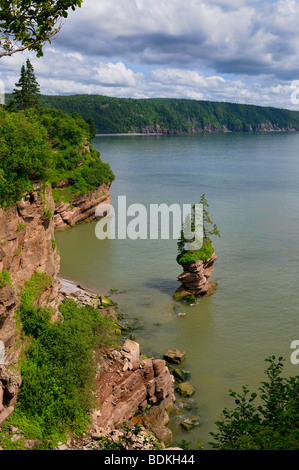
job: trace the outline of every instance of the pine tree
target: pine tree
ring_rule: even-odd
[[[207,209],[209,206],[205,195],[204,193],[201,197],[199,205],[202,205],[202,218],[203,240],[198,236],[196,228],[196,209],[195,204],[192,208],[192,213],[187,215],[182,225],[181,235],[177,243],[178,249],[179,254],[177,260],[186,252],[186,247],[189,243],[193,245],[192,251],[198,250],[204,245],[211,243],[210,236],[216,236],[221,237],[220,232],[217,226],[211,219]]]
[[[96,133],[96,128],[95,123],[93,119],[94,118],[89,117],[86,121],[89,126],[90,135],[90,139],[93,139],[95,137]]]
[[[14,101],[16,106],[19,110],[31,108],[39,108],[39,102],[40,88],[35,76],[34,69],[29,59],[26,60],[26,66],[22,64],[19,81],[15,84],[16,88],[13,91]]]
[[[203,225],[204,237],[205,239],[209,239],[211,235],[214,235],[220,237],[220,232],[216,224],[211,220],[208,212],[206,208],[209,207],[205,194],[204,193],[201,197],[200,202],[203,206]]]

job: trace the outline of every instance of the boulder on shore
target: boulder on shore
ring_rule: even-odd
[[[186,397],[191,397],[195,392],[195,387],[191,384],[188,382],[183,382],[179,384],[178,384],[176,388],[176,390],[181,396]]]
[[[164,359],[169,363],[176,364],[180,364],[184,361],[186,354],[184,351],[181,351],[177,349],[169,349],[164,355]]]

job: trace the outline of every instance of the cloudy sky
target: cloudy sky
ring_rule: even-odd
[[[4,83],[7,92],[11,92],[18,78],[21,66],[28,56],[34,67],[43,94],[69,94],[84,93],[123,97],[169,97],[236,102],[299,109],[299,0],[151,0],[83,0],[83,5],[65,19],[60,32],[50,46],[45,47],[43,58],[37,59],[33,53],[16,54],[0,60],[0,78]]]

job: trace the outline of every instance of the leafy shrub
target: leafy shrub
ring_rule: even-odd
[[[4,287],[8,284],[11,285],[10,274],[7,270],[2,270],[4,271],[0,272],[0,289]]]
[[[41,126],[37,117],[33,112],[29,112],[8,113],[0,110],[0,132],[1,136],[0,145],[0,204],[5,207],[15,203],[20,199],[25,192],[32,190],[32,182],[36,180],[44,180],[48,178],[49,174],[49,169],[52,164],[52,154],[51,149],[47,141],[48,136],[46,129]]]
[[[21,301],[19,311],[19,315],[24,333],[30,339],[29,344],[21,364],[22,385],[19,392],[17,405],[11,421],[16,425],[24,424],[23,433],[26,438],[40,439],[40,449],[49,449],[54,448],[67,432],[81,433],[85,431],[89,421],[89,415],[94,405],[96,362],[95,352],[100,346],[113,346],[117,343],[116,328],[113,320],[107,316],[101,315],[99,310],[89,306],[82,306],[71,300],[67,300],[60,305],[61,319],[55,323],[51,322],[51,310],[37,306],[40,297],[52,279],[42,273],[37,272],[25,283],[21,293]]]
[[[259,393],[251,393],[247,387],[243,385],[241,393],[230,391],[230,395],[235,401],[235,408],[231,410],[225,409],[217,423],[218,433],[211,433],[215,441],[210,443],[213,448],[220,450],[299,450],[299,376],[286,378],[282,376],[283,368],[283,358],[276,360],[275,355],[266,359],[269,365],[265,373],[269,380],[262,382]],[[260,404],[255,404],[256,399]]]
[[[20,293],[21,299],[22,297],[21,303],[21,307],[20,311],[22,312],[23,309],[31,308],[40,297],[43,292],[51,285],[52,281],[51,277],[44,273],[39,273],[41,272],[36,271],[31,278],[27,280],[24,284],[23,288]]]

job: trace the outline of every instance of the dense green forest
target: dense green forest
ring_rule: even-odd
[[[97,133],[157,132],[178,133],[225,130],[234,132],[243,131],[259,131],[265,126],[270,129],[299,130],[299,112],[276,108],[221,102],[198,101],[183,99],[131,99],[107,97],[98,95],[46,96],[41,94],[40,101],[42,106],[46,108],[57,108],[69,114],[77,112],[86,120],[91,118],[95,123]]]
[[[29,109],[15,112],[0,110],[0,206],[7,207],[17,202],[25,192],[32,190],[33,183],[37,181],[50,182],[54,190],[54,197],[59,199],[59,189],[55,187],[61,180],[67,180],[69,197],[90,192],[98,187],[103,183],[113,182],[114,176],[109,165],[102,161],[98,152],[89,144],[90,134],[90,129],[87,123],[76,112],[71,116],[56,109],[49,109],[39,110]]]

